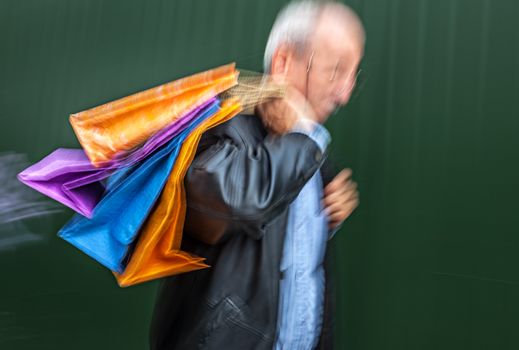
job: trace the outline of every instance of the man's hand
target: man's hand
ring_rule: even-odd
[[[351,180],[352,173],[351,169],[344,169],[325,187],[323,203],[325,210],[328,216],[330,230],[334,229],[344,221],[353,211],[358,205],[359,201],[358,197],[357,184]]]
[[[278,134],[284,134],[290,131],[294,126],[298,120],[304,118],[316,121],[315,113],[310,105],[302,94],[293,87],[288,86],[287,88],[285,97],[272,100],[264,103],[257,107],[258,114],[266,128],[272,132]]]

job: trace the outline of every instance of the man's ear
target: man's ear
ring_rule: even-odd
[[[271,74],[275,76],[286,76],[292,62],[292,50],[285,44],[281,44],[275,51],[272,58],[271,70]]]

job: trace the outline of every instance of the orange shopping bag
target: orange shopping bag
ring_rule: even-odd
[[[70,116],[70,122],[86,154],[94,166],[100,166],[118,158],[122,158],[153,135],[192,110],[206,102],[211,98],[237,84],[238,72],[232,63],[149,89]]]
[[[188,168],[192,161],[200,139],[205,131],[232,118],[242,110],[241,105],[237,99],[230,99],[223,102],[222,106],[216,114],[206,120],[192,132],[184,142],[173,169],[154,210],[150,215],[143,227],[129,262],[122,274],[114,273],[120,286],[124,287],[162,277],[209,267],[203,262],[204,258],[193,256],[186,252],[181,251],[180,247],[186,211],[185,192],[183,181]]]

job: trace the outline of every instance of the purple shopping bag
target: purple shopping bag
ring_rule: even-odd
[[[17,176],[20,181],[30,187],[67,206],[85,216],[91,218],[93,210],[103,195],[105,188],[102,181],[119,169],[131,166],[141,161],[165,144],[185,129],[200,116],[217,105],[217,100],[213,98],[151,137],[139,148],[122,159],[117,159],[101,167],[94,167],[82,149],[71,149],[59,148],[37,163],[26,169]]]

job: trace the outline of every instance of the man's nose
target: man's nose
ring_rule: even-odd
[[[339,91],[334,94],[334,103],[337,105],[342,106],[346,105],[350,98],[351,94],[351,89],[342,89],[342,91]]]

